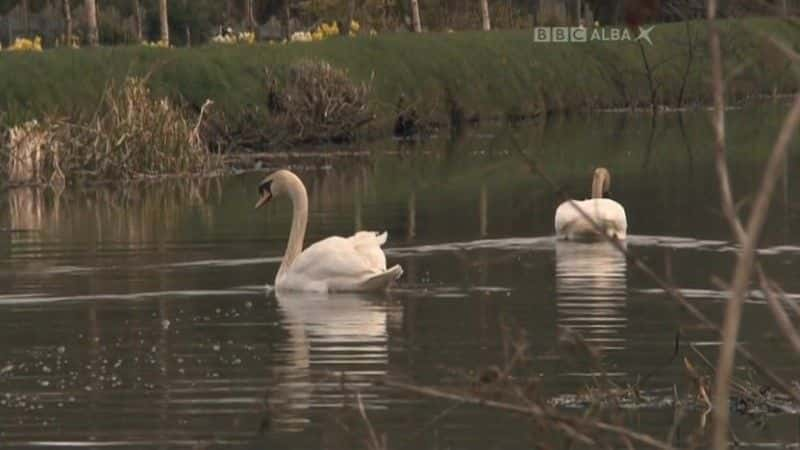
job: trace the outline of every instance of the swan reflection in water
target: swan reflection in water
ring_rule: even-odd
[[[397,305],[390,304],[387,294],[286,292],[273,291],[269,296],[274,296],[284,317],[284,325],[289,337],[278,349],[276,383],[268,394],[271,420],[275,430],[300,431],[310,422],[313,409],[338,408],[351,401],[353,391],[358,390],[367,409],[385,408],[385,403],[373,385],[387,374],[389,361],[389,330],[400,328],[403,310]]]
[[[624,349],[625,345],[623,334],[626,324],[625,310],[627,294],[626,257],[608,242],[580,243],[565,241],[556,241],[556,286],[558,317],[558,326],[564,326],[581,333],[586,341],[602,350],[617,350]]]

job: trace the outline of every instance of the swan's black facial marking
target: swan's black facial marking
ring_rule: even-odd
[[[272,181],[274,180],[269,180],[262,182],[259,186],[258,191],[259,189],[259,193],[262,197],[268,194],[272,195],[271,189]]]
[[[271,199],[273,195],[271,191],[272,180],[268,180],[261,183],[258,188],[259,194],[259,199],[255,206],[256,210],[257,209],[268,203]]]

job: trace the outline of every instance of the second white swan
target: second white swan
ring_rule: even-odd
[[[275,279],[275,287],[279,290],[326,292],[341,291],[366,291],[385,290],[402,275],[403,271],[399,264],[387,269],[385,255],[381,248],[387,238],[387,233],[379,234],[375,232],[360,231],[348,238],[333,236],[317,242],[303,250],[303,243],[306,231],[308,218],[308,201],[307,192],[301,180],[289,170],[279,170],[265,178],[259,185],[259,199],[255,208],[263,206],[276,196],[287,195],[293,204],[293,217],[286,251]]]
[[[607,169],[600,167],[595,170],[592,185],[592,198],[582,201],[564,202],[557,208],[555,216],[555,231],[559,239],[591,241],[601,237],[593,223],[587,220],[578,208],[584,212],[591,220],[602,228],[608,236],[621,240],[626,238],[627,230],[627,222],[625,210],[622,205],[611,199],[603,198],[603,194],[608,192],[610,188],[610,174]]]

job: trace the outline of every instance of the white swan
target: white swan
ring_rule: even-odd
[[[380,246],[386,242],[387,233],[380,234],[373,232],[361,231],[347,238],[335,236],[317,242],[303,250],[303,244],[308,218],[308,201],[306,189],[301,180],[293,173],[287,170],[280,170],[266,177],[259,185],[260,198],[256,205],[256,209],[267,203],[274,197],[286,195],[291,199],[294,212],[286,251],[275,279],[275,287],[279,290],[312,291],[316,292],[385,290],[404,273],[399,264],[387,269],[386,258]]]
[[[610,172],[603,167],[595,169],[592,186],[592,198],[581,201],[574,201],[574,206],[568,202],[564,202],[557,208],[555,216],[555,231],[559,239],[574,240],[598,240],[600,236],[595,226],[584,217],[577,208],[582,210],[610,236],[621,240],[626,238],[627,228],[627,222],[624,208],[616,201],[602,197],[610,189]]]

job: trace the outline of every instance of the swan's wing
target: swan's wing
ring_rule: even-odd
[[[381,247],[387,240],[387,233],[378,234],[377,232],[367,231],[360,231],[348,238],[352,243],[356,252],[362,256],[370,267],[377,271],[386,271],[386,257]]]
[[[557,208],[555,219],[555,230],[558,236],[570,239],[576,236],[589,236],[597,234],[595,228],[581,213],[578,207],[601,226],[609,228],[617,233],[618,237],[624,238],[627,230],[627,222],[624,208],[616,201],[609,199],[602,198],[600,199],[589,199],[581,201],[574,201],[575,206],[566,201]]]
[[[624,234],[627,230],[627,220],[625,211],[623,206],[617,202],[611,199],[603,198],[605,199],[597,199],[596,208],[598,219],[608,226],[612,226],[617,231]]]
[[[289,272],[294,275],[299,275],[309,280],[325,280],[347,278],[355,279],[369,275],[375,272],[364,257],[357,251],[351,239],[337,236],[333,236],[317,242],[305,249],[295,260],[290,267]]]
[[[386,235],[367,232],[360,232],[353,236],[346,238],[336,236],[325,239],[310,246],[299,255],[276,283],[279,288],[294,290],[306,290],[324,292],[337,291],[385,289],[402,274],[402,267],[396,266],[387,271],[385,256],[380,248],[380,244],[386,241]]]
[[[582,220],[582,216],[578,210],[567,201],[560,204],[556,210],[555,219],[555,230],[558,236],[566,233],[568,228],[581,218]],[[585,201],[574,201],[577,206],[585,210],[586,208]]]

